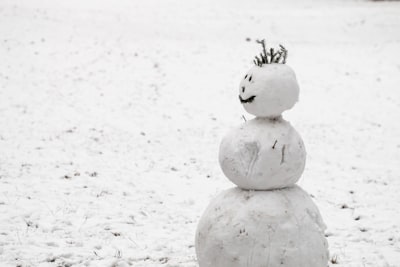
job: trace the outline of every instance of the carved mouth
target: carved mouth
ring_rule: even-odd
[[[246,99],[243,99],[239,94],[239,99],[242,104],[245,103],[250,103],[254,101],[252,100],[254,100],[256,96],[252,96]]]

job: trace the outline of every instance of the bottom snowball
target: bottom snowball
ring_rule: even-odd
[[[196,253],[200,267],[312,267],[327,267],[329,254],[327,241],[324,235],[325,226],[317,208],[307,193],[298,186],[293,186],[285,189],[266,191],[251,191],[234,188],[225,191],[218,195],[209,205],[199,222],[196,235]]]

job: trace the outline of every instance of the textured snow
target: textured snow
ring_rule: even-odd
[[[219,162],[224,174],[235,184],[244,189],[264,190],[282,188],[292,185],[298,181],[304,170],[306,159],[306,152],[303,141],[300,136],[290,123],[281,118],[277,119],[259,118],[258,117],[240,125],[240,126],[232,130],[222,139],[219,151]]]
[[[331,255],[342,267],[397,267],[400,256],[400,196],[398,192],[400,188],[400,99],[400,2],[386,2],[321,0],[287,1],[186,0],[145,1],[98,1],[2,0],[0,6],[0,266],[167,266],[196,267],[194,240],[196,226],[203,211],[214,196],[233,185],[224,176],[218,164],[218,149],[221,139],[230,128],[243,122],[242,115],[249,119],[237,98],[237,87],[246,71],[252,67],[253,56],[261,51],[254,39],[266,37],[268,45],[284,44],[289,51],[288,64],[295,70],[301,90],[300,101],[283,115],[301,135],[307,148],[307,164],[299,185],[312,195],[326,224]]]
[[[270,266],[293,267],[326,267],[329,257],[327,240],[324,235],[325,226],[318,210],[308,193],[296,185],[279,190],[257,191],[243,190],[235,187],[222,192],[210,203],[200,220],[196,234],[196,253],[200,267],[241,267],[246,266],[259,267]]]

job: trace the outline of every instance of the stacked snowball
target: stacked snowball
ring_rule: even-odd
[[[246,111],[257,116],[229,132],[222,140],[219,153],[219,162],[224,173],[237,187],[224,191],[211,202],[199,222],[196,235],[196,253],[200,267],[326,267],[328,263],[328,247],[324,233],[325,227],[317,207],[307,193],[295,184],[303,173],[306,157],[306,153],[302,139],[296,131],[281,115],[285,110],[291,109],[298,100],[299,88],[293,70],[285,64],[264,62],[264,64],[256,64],[244,77],[239,87],[239,98]]]

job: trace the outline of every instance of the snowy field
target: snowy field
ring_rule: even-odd
[[[308,153],[306,169],[298,184],[312,195],[328,227],[327,233],[333,266],[352,267],[400,267],[400,2],[385,2],[325,0],[284,1],[192,0],[100,1],[0,0],[0,266],[132,266],[143,267],[158,266],[195,267],[194,233],[199,219],[210,200],[223,190],[234,186],[224,176],[218,164],[218,149],[220,141],[230,128],[243,122],[242,115],[251,118],[243,109],[237,98],[238,84],[261,49],[254,39],[266,38],[270,45],[284,44],[289,50],[288,64],[295,70],[301,87],[300,102],[284,115],[303,137]]]

